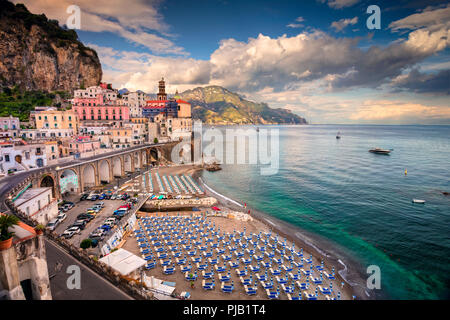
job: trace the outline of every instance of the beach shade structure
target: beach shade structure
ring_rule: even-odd
[[[174,273],[175,272],[175,268],[173,267],[165,266],[163,269],[163,273],[166,275],[170,275]]]
[[[213,206],[211,209],[217,212],[221,211],[221,209],[216,206]]]
[[[295,287],[293,285],[281,284],[281,287],[286,294],[293,294],[295,290]]]
[[[332,293],[330,288],[327,288],[321,287],[319,284],[318,288],[322,294],[326,295],[330,295]]]
[[[267,281],[267,274],[261,274],[261,275],[258,273],[256,273],[255,276],[258,281],[262,282]]]
[[[247,269],[243,269],[239,270],[240,269],[236,270],[237,275],[240,277],[246,276],[248,273],[247,274]]]

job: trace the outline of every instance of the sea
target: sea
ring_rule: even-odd
[[[448,299],[450,295],[450,197],[442,193],[450,191],[450,126],[410,125],[305,125],[301,126],[259,126],[260,132],[264,129],[279,131],[279,171],[271,175],[262,175],[260,169],[268,165],[250,164],[224,164],[221,171],[201,173],[203,181],[214,190],[240,203],[297,227],[339,246],[359,262],[363,270],[372,265],[380,267],[380,288],[387,299]],[[393,149],[389,155],[374,154],[367,151],[374,147]],[[425,204],[412,203],[412,199],[426,200]],[[234,129],[238,127],[217,127],[213,130]],[[338,131],[342,139],[335,139]],[[245,130],[253,126],[241,126]],[[246,153],[250,150],[246,144]],[[236,147],[235,153],[240,152]]]

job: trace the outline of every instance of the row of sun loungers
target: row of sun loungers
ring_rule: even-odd
[[[329,300],[334,294],[331,282],[328,287],[323,283],[334,278],[334,268],[330,274],[324,270],[323,262],[319,265],[313,265],[311,256],[307,259],[303,258],[303,250],[298,251],[293,248],[286,248],[286,241],[278,241],[278,236],[271,236],[271,233],[263,233],[246,235],[245,228],[243,232],[223,233],[204,217],[168,216],[164,217],[147,217],[139,219],[134,232],[143,258],[147,261],[146,268],[153,269],[159,265],[164,275],[171,275],[177,272],[182,272],[186,281],[195,281],[201,277],[203,290],[215,290],[215,278],[221,282],[220,291],[230,293],[236,289],[231,275],[231,271],[236,274],[246,294],[255,296],[259,285],[265,291],[269,299],[278,299],[281,293],[286,294],[289,299],[298,300],[302,298],[311,300],[318,299],[319,294]],[[315,293],[309,291],[315,287]]]

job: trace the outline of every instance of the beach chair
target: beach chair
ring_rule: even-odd
[[[223,282],[227,282],[231,280],[231,276],[228,272],[228,274],[219,274],[218,276],[220,281]]]
[[[253,280],[252,278],[247,278],[239,277],[240,280],[242,285],[246,286],[247,284],[247,286],[252,285],[250,284],[254,281]]]
[[[181,267],[180,265],[180,270],[183,274],[184,273],[191,271],[192,267],[192,266],[189,265],[185,266],[187,265],[182,265]]]
[[[301,277],[302,276],[298,273],[294,273],[290,272],[288,274],[291,279],[295,281],[299,280]]]
[[[170,267],[166,266],[163,269],[163,273],[166,275],[170,275],[174,273],[175,272],[175,268],[174,267]]]
[[[321,293],[325,295],[331,295],[332,291],[331,292],[331,288],[324,288],[319,285],[318,288]]]
[[[286,266],[284,264],[280,266],[282,267],[281,268],[284,272],[288,273],[292,271],[293,269],[292,265],[290,266]]]
[[[186,260],[187,262],[186,258],[181,258],[183,259],[176,258],[176,260],[175,258],[176,262],[178,265],[182,265],[186,264]]]
[[[269,281],[271,282],[267,281],[260,281],[261,286],[266,290],[268,289],[272,289],[273,287],[273,282]]]
[[[297,262],[293,261],[292,264],[294,267],[298,268],[302,268],[303,267],[303,263],[299,262]]]
[[[271,291],[270,289],[266,289],[267,297],[272,300],[273,299],[278,299],[279,297],[279,292],[277,291]]]
[[[218,273],[222,273],[226,271],[226,266],[221,266],[215,265],[215,268]]]
[[[288,280],[287,281],[287,277],[281,277],[277,276],[275,277],[278,283],[281,284],[286,284]]]
[[[206,280],[203,280],[202,282],[202,286],[204,290],[213,290],[215,287],[215,283],[213,278],[211,282],[206,282]]]
[[[244,285],[244,289],[247,295],[256,295],[257,293],[257,287],[250,286]]]
[[[258,266],[256,266],[250,265],[249,268],[251,272],[259,272],[260,270],[259,264]]]
[[[145,269],[148,270],[152,269],[156,267],[156,262],[154,261],[152,262],[150,262],[145,265]]]
[[[166,260],[162,260],[161,258],[160,263],[162,267],[164,267],[169,266],[171,263],[171,259]]]
[[[208,264],[203,264],[197,263],[197,269],[201,271],[203,270],[207,270],[206,269],[208,266]]]
[[[252,263],[252,259],[251,257],[247,259],[245,258],[240,259],[242,260],[243,264],[248,265]]]
[[[299,295],[295,296],[288,293],[287,294],[288,300],[302,300],[301,296],[301,292]]]
[[[227,293],[232,293],[234,289],[234,284],[233,281],[231,285],[228,285],[223,282],[222,281],[221,288],[222,292]]]
[[[313,294],[308,293],[307,291],[303,291],[303,293],[306,299],[309,300],[317,300],[317,296]]]
[[[214,265],[218,264],[218,260],[217,258],[211,259],[213,258],[208,258],[208,261],[210,265]]]
[[[211,272],[202,271],[202,275],[204,279],[213,279],[214,277],[214,272],[211,271]]]
[[[271,268],[271,263],[269,262],[262,261],[261,264],[264,268],[268,269]]]
[[[234,269],[239,267],[239,263],[237,262],[235,262],[229,261],[230,268]]]
[[[303,268],[299,270],[306,276],[309,277],[311,275],[311,271],[309,270],[304,270]]]
[[[199,257],[191,257],[192,262],[196,263],[200,263],[202,260],[201,256]]]
[[[312,283],[313,282],[315,284],[322,284],[322,282],[323,282],[321,278],[313,277],[311,274],[310,277],[309,277]]]
[[[256,277],[258,281],[262,282],[267,281],[267,276],[265,274],[261,274],[261,275],[257,273],[256,272],[255,277]]]
[[[335,280],[335,276],[334,273],[330,274],[328,274],[325,270],[323,273],[327,279],[331,280]]]
[[[269,271],[270,271],[272,275],[277,276],[281,274],[281,270],[280,269],[276,269],[270,268]]]
[[[223,254],[222,256],[222,260],[225,262],[230,261],[232,259],[230,255],[227,255]]]
[[[242,269],[242,270],[237,269],[236,272],[239,277],[246,276],[248,273],[246,269]]]
[[[295,286],[293,285],[281,284],[281,287],[286,294],[293,294],[295,290]]]
[[[197,280],[197,273],[186,272],[185,275],[185,279],[188,281],[193,281]]]
[[[302,283],[299,281],[294,282],[296,283],[299,288],[299,289],[303,291],[308,289],[308,287],[307,283]]]

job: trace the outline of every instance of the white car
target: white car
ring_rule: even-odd
[[[65,232],[61,235],[66,238],[70,238],[75,234],[81,233],[80,232],[80,228],[76,227],[72,227],[68,229],[64,231]]]
[[[103,201],[98,203],[97,203],[93,206],[98,206],[102,208],[104,207],[104,202]]]
[[[64,221],[66,219],[67,215],[64,213],[60,213],[57,217],[56,219],[60,222]]]
[[[58,219],[54,219],[50,221],[47,225],[47,229],[52,230],[50,231],[54,231],[57,226],[58,226],[60,222]]]

